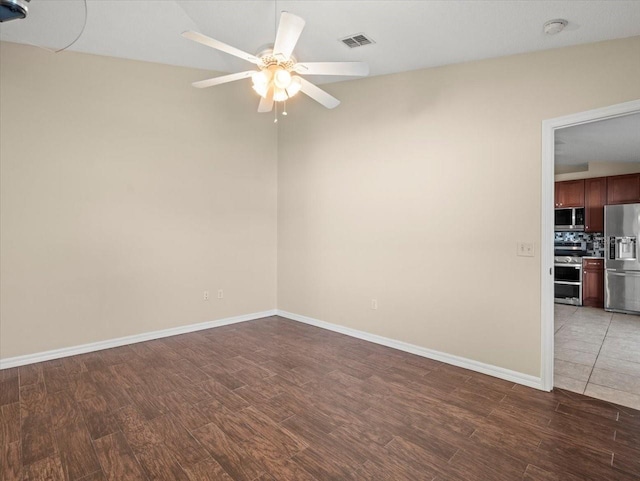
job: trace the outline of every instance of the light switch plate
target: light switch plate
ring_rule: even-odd
[[[534,243],[521,242],[517,242],[517,255],[519,256],[530,257],[534,257],[535,255]]]

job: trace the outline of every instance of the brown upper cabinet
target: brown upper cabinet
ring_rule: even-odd
[[[640,173],[636,174],[622,175],[608,177],[607,196],[607,204],[623,204],[640,202]]]
[[[604,206],[607,202],[607,177],[599,177],[595,178],[585,179],[584,183],[585,193],[585,232],[604,232]]]
[[[583,180],[574,180],[555,183],[555,208],[570,207],[584,207],[585,203],[585,181]]]

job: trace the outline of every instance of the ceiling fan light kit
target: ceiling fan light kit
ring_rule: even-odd
[[[306,23],[302,18],[287,12],[282,12],[273,48],[263,51],[255,56],[194,31],[187,31],[182,34],[184,37],[255,64],[259,70],[249,71],[226,75],[192,83],[195,87],[204,88],[250,77],[253,84],[252,88],[261,97],[258,112],[269,112],[273,110],[274,102],[284,102],[301,91],[328,109],[337,107],[340,101],[299,75],[307,75],[367,76],[369,72],[368,64],[361,62],[322,62],[298,63],[292,53]]]
[[[254,90],[263,98],[268,98],[271,91],[273,96],[273,100],[277,102],[286,100],[294,96],[301,90],[302,86],[301,79],[297,76],[292,76],[289,70],[278,64],[265,67],[251,75]]]

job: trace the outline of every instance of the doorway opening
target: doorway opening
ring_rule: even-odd
[[[556,176],[559,170],[565,172],[557,178],[563,180],[593,177],[597,177],[597,171],[582,175],[578,172],[588,170],[589,166],[579,160],[589,156],[585,153],[580,154],[580,149],[586,146],[574,144],[584,135],[593,135],[594,128],[604,126],[607,120],[609,126],[614,125],[619,118],[621,123],[630,116],[640,116],[640,100],[636,100],[544,121],[542,125],[542,228],[541,251],[541,311],[542,319],[541,372],[542,388],[548,391],[554,388],[554,369],[555,339],[556,331],[562,328],[565,322],[569,327],[564,333],[580,332],[580,317],[569,318],[577,313],[598,316],[595,310],[590,313],[588,308],[580,311],[583,299],[582,284],[572,285],[568,279],[566,284],[561,284],[559,292],[568,299],[565,305],[555,303],[556,291],[554,281],[556,272],[568,275],[574,273],[565,268],[558,269],[554,264],[555,254],[552,240],[568,242],[566,246],[581,250],[582,255],[596,258],[604,253],[604,231],[598,227],[582,225],[582,229],[577,223],[565,230],[570,234],[561,234],[558,240],[555,227],[556,211],[558,199],[554,200]],[[561,306],[557,311],[566,318],[558,318],[560,327],[556,326],[556,317],[555,313],[557,306]],[[582,283],[583,267],[582,262],[576,267]],[[607,330],[609,326],[594,328],[598,335]],[[562,168],[557,170],[559,160]],[[589,377],[594,369],[591,365]],[[585,354],[584,358],[593,357]],[[582,371],[590,370],[585,367]],[[580,218],[581,212],[576,214]]]

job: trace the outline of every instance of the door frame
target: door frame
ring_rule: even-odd
[[[554,197],[555,131],[559,129],[611,118],[619,117],[640,112],[640,99],[587,111],[542,121],[542,151],[541,230],[541,359],[541,386],[543,390],[550,392],[553,388],[554,360],[554,339],[553,262],[554,258],[551,240],[554,234]]]

